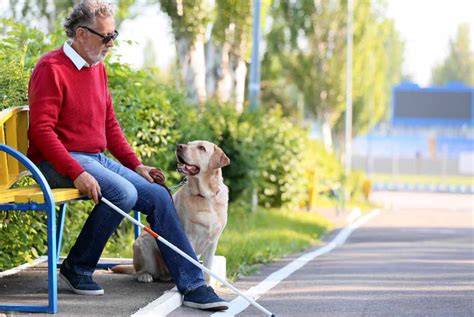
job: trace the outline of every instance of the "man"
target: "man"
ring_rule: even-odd
[[[87,0],[76,6],[64,25],[69,39],[62,47],[43,56],[34,69],[29,85],[30,118],[28,155],[38,166],[52,187],[74,187],[90,197],[96,204],[82,229],[78,238],[60,269],[60,276],[75,293],[85,295],[102,295],[105,291],[91,278],[108,239],[122,220],[122,216],[100,201],[102,195],[123,210],[138,210],[146,214],[151,228],[192,257],[196,257],[180,223],[168,192],[162,187],[154,182],[149,173],[152,168],[142,164],[127,142],[115,116],[103,61],[118,35],[114,18],[115,8],[102,0]],[[213,310],[225,310],[229,305],[206,285],[201,270],[163,244],[157,242],[173,279],[178,289],[184,296],[184,304],[191,307]],[[104,155],[106,148],[122,165]]]

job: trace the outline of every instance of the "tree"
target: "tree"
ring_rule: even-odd
[[[432,84],[444,84],[450,81],[460,81],[470,85],[474,85],[474,53],[470,48],[470,34],[469,25],[466,23],[458,26],[457,32],[455,38],[449,40],[449,52],[445,60],[433,68],[432,73]]]
[[[237,110],[242,113],[243,109],[245,86],[245,80],[247,72],[248,49],[251,38],[250,37],[252,12],[251,1],[231,0],[217,0],[216,5],[216,19],[213,25],[211,38],[207,45],[207,88],[210,95],[216,95],[218,102],[226,102],[233,101]]]
[[[177,0],[177,1],[160,0],[162,10],[170,17],[176,44],[179,64],[182,70],[185,87],[188,92],[188,97],[201,104],[210,97],[214,97],[220,102],[233,102],[238,111],[242,111],[244,102],[245,82],[251,42],[252,18],[252,0],[216,0],[213,7],[208,0],[192,1]],[[262,5],[262,17],[270,4],[270,0],[263,0]],[[206,30],[210,30],[207,37],[205,36]]]
[[[80,2],[80,0],[9,0],[9,7],[12,15],[15,20],[23,22],[29,25],[33,21],[38,21],[40,25],[44,25],[47,32],[52,32],[56,26],[58,16],[66,14],[72,7]],[[116,22],[117,28],[125,19],[135,17],[130,12],[130,7],[134,4],[136,0],[117,0],[116,3],[117,7]]]
[[[303,1],[280,1],[274,1],[271,9],[272,27],[267,37],[267,50],[263,63],[263,77],[262,84],[264,101],[270,107],[274,101],[288,103],[284,107],[288,113],[303,112],[303,116],[315,118],[321,125],[323,138],[327,148],[332,147],[332,135],[342,136],[345,105],[345,77],[347,2],[327,0]],[[354,133],[367,129],[369,120],[376,122],[384,114],[388,103],[389,87],[399,78],[402,46],[391,21],[384,18],[379,12],[376,5],[383,6],[378,1],[374,4],[369,1],[356,1],[354,13],[353,85]],[[393,53],[386,53],[389,48],[397,48]]]
[[[207,27],[211,20],[211,14],[207,0],[186,1],[184,0],[160,0],[161,9],[170,17],[175,40],[177,54],[179,65],[182,71],[182,75],[186,91],[189,99],[201,105],[207,100],[206,87],[206,75],[204,46],[205,34]]]

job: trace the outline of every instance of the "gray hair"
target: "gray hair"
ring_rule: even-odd
[[[94,25],[97,16],[102,17],[107,17],[114,16],[116,11],[116,7],[112,3],[101,0],[84,0],[76,6],[74,8],[72,12],[65,20],[64,26],[66,33],[69,38],[73,38],[75,36],[76,28],[81,25],[89,26],[90,27]]]

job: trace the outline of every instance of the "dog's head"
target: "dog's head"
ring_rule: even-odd
[[[194,176],[207,171],[221,168],[230,164],[230,160],[223,151],[223,150],[213,143],[206,141],[193,141],[186,144],[177,144],[176,155],[178,166],[178,171],[187,176]]]

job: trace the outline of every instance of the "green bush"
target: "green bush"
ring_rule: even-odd
[[[150,69],[137,70],[113,60],[106,60],[109,83],[118,119],[131,145],[145,163],[162,168],[167,176],[169,185],[175,184],[181,176],[175,171],[176,165],[174,152],[176,144],[196,140],[208,140],[220,146],[231,159],[231,165],[223,169],[225,182],[230,187],[230,198],[235,206],[248,206],[252,192],[256,189],[261,205],[275,207],[299,204],[307,195],[307,179],[305,175],[305,156],[308,151],[306,132],[292,125],[279,108],[267,112],[239,113],[230,105],[210,103],[200,110],[188,103],[184,93],[172,87],[159,83],[156,72]],[[40,32],[9,20],[3,20],[0,32],[0,109],[27,103],[27,83],[34,65],[39,57],[50,50],[59,47],[65,40],[59,27],[55,32],[46,36]],[[30,260],[45,251],[45,228],[44,215],[40,213],[29,214],[0,212],[0,232],[1,250],[0,270]],[[69,206],[66,222],[63,253],[67,253],[74,242],[92,207],[92,202],[75,202]],[[132,228],[131,223],[123,223],[106,247],[105,254],[116,255],[126,245],[129,253]],[[333,156],[318,153],[314,158],[319,170],[324,172],[324,177],[337,178],[332,170]]]
[[[306,181],[304,177],[304,166],[301,164],[305,150],[304,146],[307,134],[304,130],[296,127],[283,117],[282,108],[277,108],[267,112],[261,116],[256,137],[258,141],[256,145],[259,149],[258,162],[258,188],[259,200],[264,207],[279,207],[285,204],[293,206],[303,199],[306,193]]]
[[[253,143],[253,138],[256,128],[249,122],[245,120],[245,115],[240,114],[230,105],[207,104],[205,111],[201,114],[196,116],[197,120],[193,126],[194,131],[189,131],[190,126],[182,128],[188,131],[186,137],[190,139],[204,139],[219,145],[231,160],[231,164],[223,169],[223,174],[224,180],[229,187],[230,193],[230,200],[234,201],[240,198],[248,197],[248,189],[253,188],[256,182],[257,158],[258,154]]]

